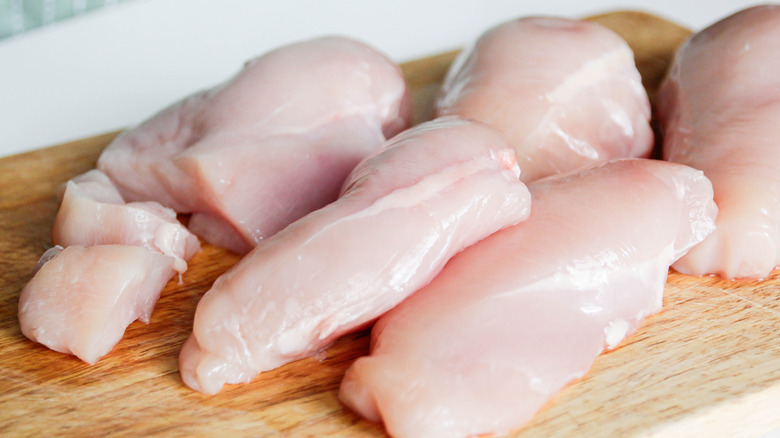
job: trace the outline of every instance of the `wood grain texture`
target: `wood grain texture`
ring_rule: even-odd
[[[56,210],[55,189],[62,182],[93,167],[99,153],[115,134],[109,134],[0,160],[0,428],[0,436],[143,436],[147,435],[194,436],[225,434],[248,436],[383,436],[382,426],[367,423],[340,405],[336,396],[342,374],[355,358],[368,352],[368,333],[362,332],[341,339],[327,353],[325,360],[305,359],[261,375],[249,385],[228,386],[217,396],[203,396],[184,387],[178,373],[177,354],[189,331],[197,301],[218,275],[236,262],[238,258],[208,244],[193,260],[181,283],[169,282],[148,325],[133,323],[116,349],[92,367],[73,357],[55,353],[22,337],[16,316],[18,296],[40,254],[51,244],[49,234]],[[599,357],[588,375],[563,390],[528,426],[513,433],[516,437],[616,436],[754,436],[780,426],[780,280],[777,274],[762,282],[738,282],[670,274],[663,309],[618,348]],[[638,64],[651,94],[664,72],[673,51],[689,32],[675,25],[647,14],[622,12],[592,18],[622,34],[634,48]],[[413,90],[416,121],[431,116],[431,102],[454,52],[405,64],[404,71]]]

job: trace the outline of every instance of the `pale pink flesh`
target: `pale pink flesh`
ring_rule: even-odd
[[[650,114],[649,101],[634,63],[632,52],[624,40],[609,30],[594,23],[553,18],[536,17],[515,20],[496,27],[485,33],[471,49],[463,52],[450,70],[437,103],[438,114],[455,114],[485,123],[501,131],[516,150],[523,181],[527,182],[556,173],[564,172],[598,162],[616,158],[649,156],[654,136],[649,124]]]
[[[136,202],[125,204],[122,197],[105,174],[97,170],[92,170],[66,183],[64,191],[61,195],[61,204],[53,226],[52,237],[53,243],[65,247],[72,245],[90,246],[105,244],[119,244],[141,246],[174,257],[175,261],[174,267],[180,274],[187,270],[187,261],[201,248],[198,239],[177,221],[175,212],[154,202]]]
[[[530,201],[527,189],[518,179],[514,153],[497,132],[480,124],[449,117],[418,126],[394,138],[381,151],[359,164],[347,180],[345,193],[336,202],[301,219],[256,248],[237,265],[217,280],[198,305],[193,333],[180,354],[180,368],[185,384],[204,393],[217,393],[225,383],[248,382],[259,373],[320,352],[341,335],[364,326],[430,281],[451,256],[465,247],[506,226],[521,222],[529,213]]]
[[[663,158],[703,170],[713,184],[716,202],[720,210],[715,233],[672,266],[678,271],[694,275],[717,274],[725,278],[766,277],[780,261],[780,145],[777,140],[780,115],[780,5],[771,5],[748,9],[725,19],[696,34],[680,48],[658,95],[659,116],[664,130]]]
[[[532,215],[524,222],[491,235],[454,257],[431,283],[379,319],[373,330],[371,356],[358,359],[346,373],[339,399],[370,421],[383,421],[390,435],[398,437],[458,437],[507,432],[523,425],[564,385],[585,374],[604,347],[613,348],[647,316],[659,310],[669,264],[712,231],[716,212],[710,183],[699,171],[677,164],[638,159],[608,162],[576,174],[546,178],[528,186],[532,195]]]
[[[161,112],[134,129],[121,134],[100,157],[97,165],[113,179],[126,199],[136,201],[155,200],[179,212],[193,212],[189,228],[210,242],[243,253],[300,217],[335,200],[343,180],[359,161],[382,144],[384,140],[409,126],[411,110],[409,97],[400,68],[374,49],[350,39],[331,37],[285,46],[249,62],[239,74],[227,83],[210,90],[196,94]]]
[[[92,364],[105,355],[120,341],[127,326],[137,319],[147,323],[162,289],[174,273],[174,258],[142,247],[123,245],[101,245],[86,247],[75,245],[62,249],[57,247],[42,256],[44,262],[21,292],[18,315],[22,331],[28,338],[56,351],[75,355],[85,362]]]

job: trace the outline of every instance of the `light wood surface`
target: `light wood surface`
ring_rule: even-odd
[[[355,358],[368,352],[368,331],[348,336],[335,343],[324,360],[306,359],[263,374],[248,385],[229,386],[216,396],[203,396],[184,387],[178,374],[177,354],[190,329],[196,302],[219,274],[237,261],[237,257],[209,245],[193,259],[181,285],[173,280],[165,289],[149,324],[133,323],[116,349],[92,367],[73,357],[55,353],[22,337],[16,316],[18,296],[39,256],[51,245],[49,234],[56,210],[55,189],[62,182],[93,167],[99,153],[115,134],[109,134],[0,160],[0,404],[0,435],[21,436],[142,436],[158,434],[168,436],[234,435],[257,436],[383,436],[382,426],[367,423],[343,407],[336,398],[342,374]],[[780,426],[780,280],[777,275],[763,282],[738,282],[670,274],[662,313],[650,317],[645,325],[618,348],[601,356],[586,376],[565,389],[526,427],[512,433],[517,437],[755,436]],[[689,32],[656,17],[638,13],[614,13],[592,18],[622,34],[635,50],[638,65],[651,92],[663,74],[674,49]],[[417,121],[430,115],[431,101],[454,52],[405,64],[404,69],[413,90]]]

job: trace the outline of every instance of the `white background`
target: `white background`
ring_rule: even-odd
[[[245,60],[282,44],[325,34],[343,34],[361,39],[384,51],[400,62],[461,47],[492,25],[523,15],[542,14],[578,18],[598,13],[622,9],[637,9],[657,14],[695,30],[751,4],[743,0],[712,0],[705,2],[676,0],[615,2],[604,0],[553,0],[535,1],[505,0],[413,1],[319,0],[273,1],[233,0],[137,0],[95,12],[16,37],[0,41],[0,157],[134,125],[179,98],[222,81],[237,71]]]

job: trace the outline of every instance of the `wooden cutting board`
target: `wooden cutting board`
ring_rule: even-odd
[[[55,353],[22,337],[16,316],[18,296],[39,256],[51,245],[49,234],[57,206],[54,195],[57,185],[93,167],[97,156],[115,134],[109,134],[0,160],[0,396],[0,434],[34,436],[174,435],[179,436],[230,434],[254,436],[383,436],[382,426],[367,423],[343,407],[336,398],[341,377],[353,360],[368,352],[368,331],[355,334],[336,342],[323,361],[306,359],[263,374],[248,385],[229,386],[216,396],[203,396],[184,387],[177,370],[177,354],[191,327],[195,305],[215,278],[238,260],[236,256],[207,245],[193,260],[180,285],[173,281],[165,289],[149,324],[133,323],[116,349],[92,367],[70,356]],[[763,282],[722,281],[715,278],[696,278],[670,273],[663,312],[648,319],[645,325],[616,349],[601,356],[584,378],[566,388],[526,427],[513,433],[517,437],[584,436],[754,436],[780,426],[780,280],[777,274]],[[635,12],[618,12],[591,18],[623,34],[636,52],[637,62],[651,96],[669,62],[673,50],[690,32],[659,18]],[[429,118],[432,99],[454,52],[404,64],[404,69],[414,93],[416,120]]]

